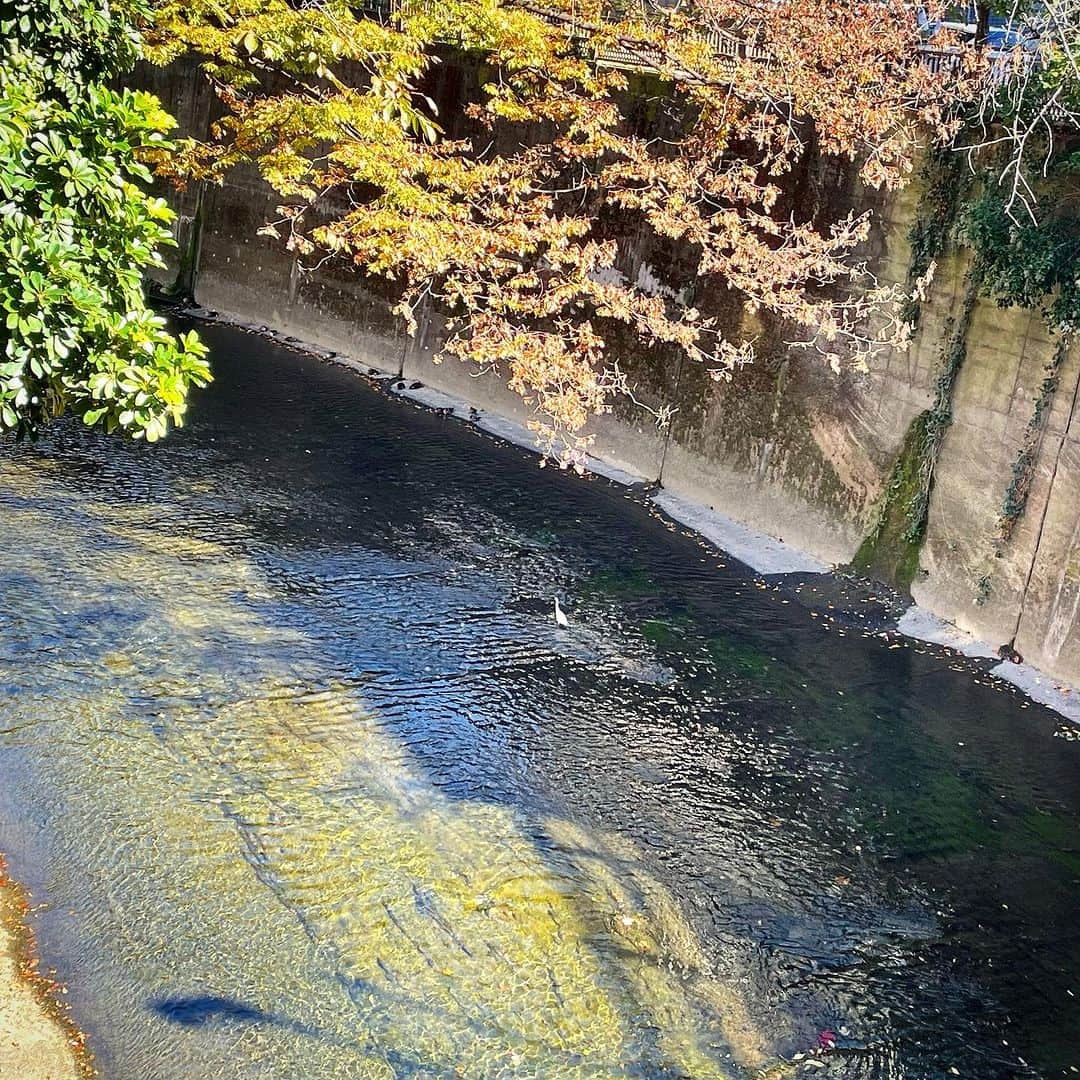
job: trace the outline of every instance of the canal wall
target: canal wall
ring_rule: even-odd
[[[675,405],[673,422],[659,431],[647,409],[624,403],[592,426],[596,456],[660,486],[675,499],[709,508],[833,566],[856,561],[886,576],[901,577],[920,607],[994,647],[1008,646],[1045,673],[1080,685],[1080,426],[1075,418],[1080,374],[1080,348],[1060,353],[1038,314],[965,297],[968,268],[961,254],[941,259],[909,350],[879,357],[866,372],[832,373],[807,354],[787,347],[779,330],[759,320],[750,325],[729,294],[695,297],[696,307],[719,317],[729,332],[755,336],[759,360],[727,381],[716,381],[698,364],[631,348],[619,358],[644,406]],[[178,247],[161,278],[164,284],[182,283],[203,307],[278,330],[524,425],[530,413],[500,374],[438,357],[441,328],[436,313],[422,311],[416,337],[407,337],[391,310],[391,295],[377,284],[330,262],[312,272],[257,229],[273,216],[277,199],[254,172],[237,169],[223,185],[195,185],[171,198],[178,211]],[[792,201],[803,212],[873,209],[874,225],[865,255],[880,283],[904,283],[912,263],[911,234],[923,195],[919,181],[890,197],[862,189],[848,167],[812,158],[792,182]],[[206,133],[214,105],[205,83],[189,70],[146,70],[139,75],[193,135]],[[880,525],[895,512],[912,464],[934,478],[923,535],[911,545]],[[955,374],[949,423],[936,455],[920,457],[917,439],[949,365]],[[663,255],[631,236],[620,242],[622,270],[638,279],[661,272]],[[1029,490],[1026,508],[1005,539],[1001,514],[1021,475]],[[1049,399],[1039,391],[1050,368],[1057,371],[1057,390]],[[460,91],[448,83],[435,90],[444,99]],[[439,78],[454,80],[450,64]],[[966,347],[957,366],[957,341]],[[1028,446],[1026,467],[1017,457]]]

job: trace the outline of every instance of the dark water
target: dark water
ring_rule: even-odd
[[[64,424],[38,446],[9,448],[0,464],[0,776],[0,847],[45,906],[36,929],[109,1078],[567,1076],[908,1078],[1063,1076],[1080,1066],[1080,744],[1054,737],[1057,718],[941,653],[846,632],[656,518],[608,484],[537,470],[535,458],[374,392],[350,375],[225,328],[208,327],[218,382],[196,400],[188,429],[157,448],[119,445]],[[558,592],[573,622],[561,631],[550,616]],[[818,1053],[821,1032],[836,1035],[835,1050]]]

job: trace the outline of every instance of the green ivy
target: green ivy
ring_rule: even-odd
[[[1039,201],[1039,221],[1017,223],[1008,214],[1004,195],[997,185],[988,183],[967,208],[960,223],[960,234],[982,264],[985,292],[1002,307],[1026,307],[1042,312],[1051,331],[1065,332],[1080,326],[1080,214],[1068,206],[1066,197],[1055,198],[1049,193]]]
[[[1051,358],[1047,363],[1042,383],[1026,428],[1023,440],[1012,467],[1012,477],[1004,498],[999,518],[999,532],[995,546],[1000,550],[1009,540],[1026,507],[1039,455],[1043,435],[1059,382],[1061,368],[1068,354],[1069,338],[1063,335],[1059,340]]]
[[[982,267],[977,262],[969,271],[959,314],[951,320],[941,356],[938,377],[936,381],[934,403],[927,413],[924,426],[922,464],[915,489],[905,509],[908,525],[906,536],[908,540],[921,542],[925,531],[934,471],[945,435],[952,422],[952,404],[956,380],[967,354],[967,337],[982,281]]]
[[[1070,336],[1080,324],[1080,214],[1074,208],[1075,197],[1069,194],[1070,174],[1076,175],[1075,165],[1064,155],[1053,164],[1051,182],[1044,186],[1037,205],[1039,220],[1016,220],[1009,213],[1005,195],[987,169],[982,189],[963,214],[959,226],[960,234],[981,265],[984,292],[1000,306],[1026,308],[1040,313],[1050,331],[1059,335],[1058,345],[1046,368],[1025,432],[1012,466],[1012,474],[1002,502],[992,548],[999,554],[1010,539],[1025,511],[1040,452],[1043,432],[1055,395]]]
[[[914,326],[918,324],[921,312],[920,304],[911,294],[917,281],[925,276],[933,263],[947,253],[954,239],[960,204],[971,182],[971,172],[964,157],[947,146],[936,146],[928,152],[922,171],[923,186],[912,227],[908,236],[911,252],[906,284],[908,295],[902,317]]]

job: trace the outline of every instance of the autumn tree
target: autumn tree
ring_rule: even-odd
[[[183,419],[188,387],[209,381],[204,349],[194,332],[175,339],[144,301],[142,270],[159,263],[158,246],[170,241],[171,210],[144,190],[150,175],[139,153],[165,146],[165,134],[174,123],[150,94],[112,88],[108,82],[133,65],[141,44],[133,21],[147,10],[122,0],[111,8],[101,0],[18,0],[0,3],[0,259],[0,431],[33,436],[44,420],[70,410],[89,424],[154,441]]]
[[[1080,0],[1018,0],[1001,6],[995,40],[976,42],[991,49],[990,77],[985,80],[961,142],[971,157],[997,174],[987,178],[1000,195],[1005,215],[1021,228],[1038,223],[1039,187],[1067,171],[1080,176]],[[993,5],[979,4],[980,13],[988,24]]]
[[[952,148],[954,160],[967,166],[952,170],[962,186],[962,205],[956,206],[952,229],[978,267],[983,290],[1001,306],[1019,306],[1042,312],[1049,328],[1063,340],[1080,328],[1080,0],[1017,0],[1008,4],[978,5],[982,14],[976,33],[976,49],[986,54],[986,77]]]
[[[408,0],[380,19],[339,0],[157,0],[148,39],[157,63],[193,56],[215,87],[224,111],[209,143],[159,158],[158,168],[178,180],[219,178],[238,163],[254,163],[281,198],[277,219],[265,226],[309,264],[332,257],[399,283],[401,316],[411,323],[420,304],[436,305],[450,319],[446,353],[507,370],[511,386],[537,407],[537,427],[551,444],[573,435],[627,385],[612,343],[620,326],[645,343],[682,351],[721,378],[753,357],[753,341],[729,337],[688,298],[729,289],[748,313],[766,314],[785,327],[791,341],[836,367],[907,340],[895,291],[877,287],[857,255],[870,227],[867,213],[822,222],[779,212],[785,179],[811,151],[851,162],[867,185],[897,187],[908,179],[919,138],[948,138],[956,128],[955,107],[971,86],[966,60],[932,71],[919,54],[920,30],[912,7],[898,0],[700,0],[674,5],[573,0]],[[688,253],[683,277],[651,290],[621,274],[617,244],[601,225],[615,217]],[[441,117],[423,89],[426,76],[451,52],[472,57],[482,75],[464,118]],[[659,116],[646,132],[633,119],[643,71],[659,86]]]

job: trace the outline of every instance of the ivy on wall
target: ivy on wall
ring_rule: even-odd
[[[1080,154],[1059,154],[1040,195],[1038,220],[1018,221],[1011,215],[989,154],[972,161],[953,147],[930,151],[924,164],[923,189],[909,237],[911,255],[906,284],[911,295],[904,316],[915,327],[920,320],[922,303],[918,286],[935,262],[955,247],[968,251],[970,266],[961,305],[946,334],[932,406],[913,421],[888,480],[874,527],[852,562],[855,567],[881,576],[906,589],[914,579],[924,536],[935,467],[945,434],[952,422],[952,403],[956,380],[967,353],[967,335],[977,300],[983,295],[1001,307],[1025,308],[1039,312],[1058,341],[1034,400],[1032,414],[1013,463],[1011,479],[1003,498],[992,547],[999,556],[1025,512],[1039,456],[1043,435],[1073,331],[1080,327],[1080,199],[1075,183],[1080,173]],[[984,602],[990,591],[989,574],[978,582],[977,602]]]
[[[1044,195],[1040,202],[1040,220],[1018,223],[1009,216],[1003,194],[995,184],[984,183],[978,195],[965,209],[958,223],[958,237],[972,250],[984,267],[983,280],[986,294],[1000,306],[1029,308],[1041,312],[1051,332],[1065,333],[1080,326],[1080,212],[1075,209],[1080,192],[1070,191],[1059,176],[1059,189]]]
[[[968,271],[960,312],[950,322],[945,342],[941,352],[939,374],[935,384],[934,402],[927,415],[918,483],[906,511],[909,526],[907,539],[921,541],[925,531],[934,471],[945,435],[952,422],[952,406],[956,380],[967,354],[967,340],[972,318],[982,283],[982,270],[977,261]]]
[[[885,578],[901,588],[908,590],[918,570],[919,554],[925,534],[935,468],[945,435],[952,422],[952,405],[956,381],[967,354],[968,333],[981,286],[981,267],[975,262],[968,271],[960,312],[950,321],[939,359],[939,372],[935,383],[933,404],[912,422],[899,455],[890,474],[874,528],[860,547],[852,562],[854,569]]]
[[[1080,323],[1080,214],[1074,209],[1076,192],[1070,190],[1077,172],[1077,163],[1066,156],[1051,172],[1050,181],[1039,202],[1040,218],[1018,221],[1010,215],[1001,188],[985,181],[977,197],[966,207],[957,226],[958,237],[974,251],[983,268],[984,293],[1001,307],[1020,307],[1039,312],[1051,332],[1058,335],[1056,346],[1045,368],[1028,423],[1012,465],[1010,480],[1003,497],[992,545],[993,555],[1000,558],[1025,513],[1038,464],[1046,425],[1050,414],[1073,331]],[[991,578],[988,572],[977,581],[976,604],[986,603],[991,591]]]
[[[952,399],[957,377],[966,355],[968,330],[980,287],[980,274],[974,267],[969,273],[959,316],[950,321],[939,361],[933,404],[913,419],[879,502],[875,525],[851,561],[854,569],[887,580],[905,590],[909,588],[918,570],[936,464],[942,441],[952,421]],[[922,189],[909,235],[910,255],[906,286],[908,297],[902,317],[916,329],[920,321],[923,290],[919,283],[927,280],[936,262],[949,253],[956,241],[961,204],[972,183],[972,173],[964,158],[946,146],[929,150],[922,171]]]
[[[907,296],[902,316],[915,329],[920,321],[921,309],[917,286],[927,275],[936,261],[948,252],[954,240],[961,202],[972,181],[972,174],[963,156],[944,146],[935,146],[928,153],[922,172],[923,186],[916,212],[914,224],[909,232],[910,258],[905,289]]]

